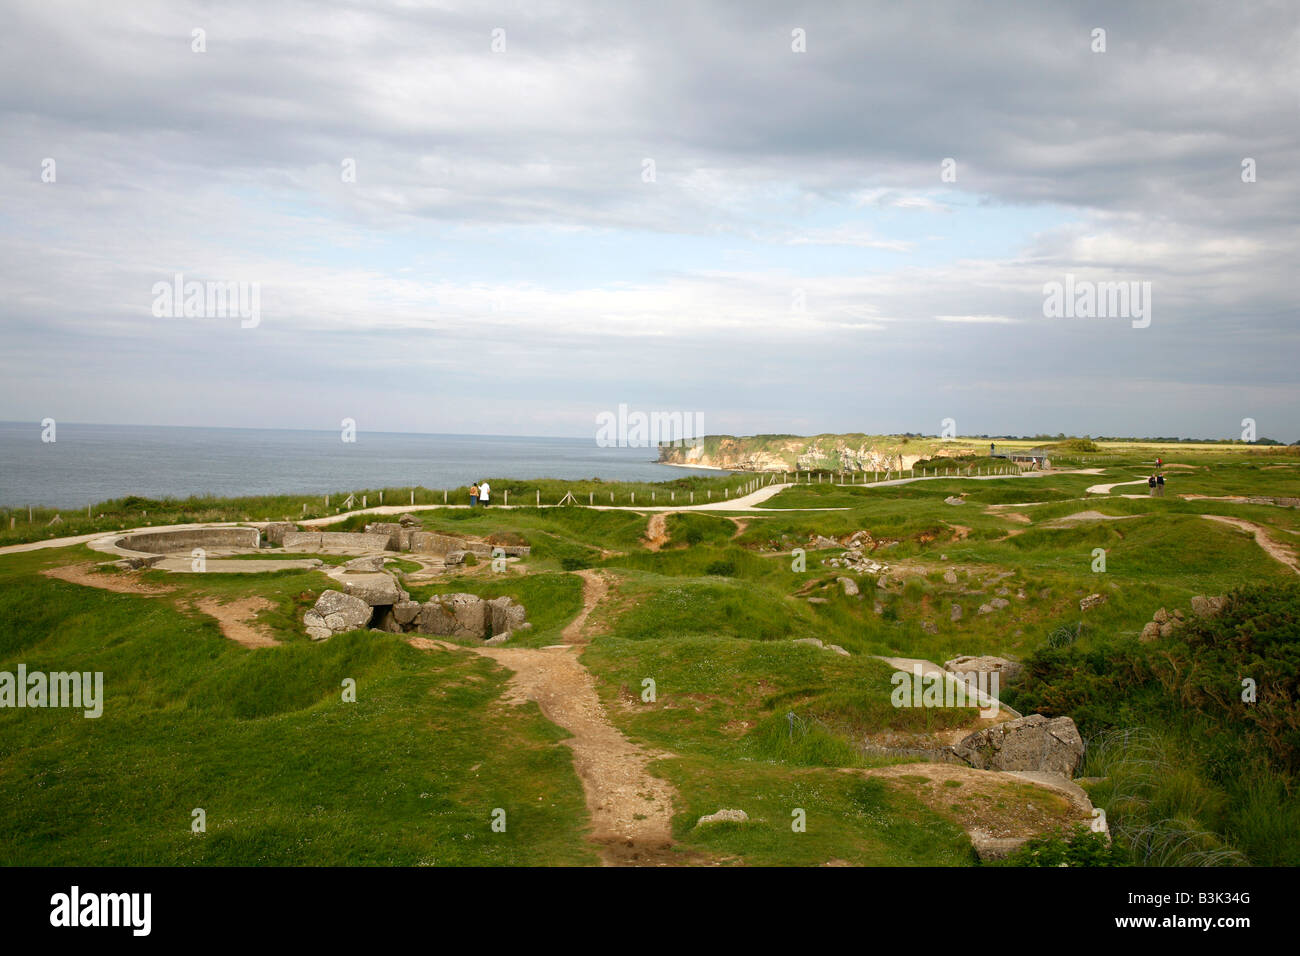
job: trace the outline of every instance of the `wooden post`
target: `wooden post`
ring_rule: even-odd
[[[367,507],[367,498],[364,494],[363,497],[363,503],[362,505],[363,509]]]
[[[594,492],[589,492],[589,506],[594,505]]]
[[[538,507],[540,507],[540,489],[538,489],[536,495],[536,502]]]
[[[690,496],[690,502],[693,503],[694,498],[694,494],[693,490],[689,492]]]
[[[414,503],[414,489],[412,489],[410,493],[410,503],[413,507]]]
[[[444,489],[444,504],[445,506],[448,502],[448,493],[446,489]]]
[[[384,493],[382,489],[380,492],[380,496],[379,500],[381,506],[383,503],[384,497]]]
[[[635,505],[635,494],[634,492],[630,492],[630,500],[631,504]]]

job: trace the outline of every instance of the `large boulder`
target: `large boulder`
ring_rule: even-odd
[[[974,768],[1010,771],[1045,771],[1071,778],[1083,760],[1084,744],[1072,719],[1068,717],[1048,718],[1040,714],[1033,714],[977,731],[969,735],[953,748],[954,754]]]
[[[413,627],[418,619],[423,606],[418,602],[406,600],[395,603],[392,608],[393,615],[397,622],[404,627]]]
[[[490,636],[491,616],[483,599],[475,595],[462,593],[435,596],[426,603],[420,613],[418,624],[418,632],[445,636],[483,638]]]
[[[517,630],[525,621],[526,612],[524,607],[516,603],[508,596],[502,596],[487,602],[490,615],[489,627],[491,635],[497,635],[504,632]]]
[[[396,604],[409,598],[409,594],[401,588],[390,574],[383,572],[370,573],[362,572],[350,572],[335,577],[343,586],[346,593],[360,599],[371,607]]]
[[[373,613],[370,605],[354,596],[330,589],[322,593],[311,610],[304,615],[304,622],[312,639],[321,640],[332,635],[366,627],[370,622]]]
[[[420,526],[420,521],[416,516],[410,513],[404,513],[399,516],[398,522],[402,527],[409,528],[415,528]]]
[[[1215,596],[1209,597],[1198,595],[1191,598],[1191,608],[1193,615],[1200,619],[1209,618],[1217,615],[1221,612],[1225,602],[1225,596]]]

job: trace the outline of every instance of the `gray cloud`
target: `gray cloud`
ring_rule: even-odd
[[[727,430],[932,429],[958,405],[975,430],[1230,434],[1247,414],[1274,438],[1300,437],[1294,392],[1298,337],[1290,264],[1296,258],[1296,7],[1288,4],[1069,5],[881,4],[466,5],[256,4],[53,5],[12,3],[0,48],[0,226],[1,417],[312,426],[328,404],[397,429],[584,433],[594,412],[624,402],[699,410]],[[262,283],[266,318],[258,329],[153,319],[148,289],[174,274]],[[1152,282],[1156,302],[1153,326],[1043,319],[1042,285],[1065,276]],[[58,184],[39,182],[42,158],[58,160]],[[790,30],[807,30],[808,53],[791,53]],[[1258,160],[1258,183],[1240,181],[1245,156]],[[192,28],[207,30],[207,53],[190,52]],[[1107,29],[1107,52],[1088,49],[1093,27]],[[957,183],[939,181],[944,157],[957,160]],[[340,182],[340,162],[356,159],[358,182]],[[494,27],[506,29],[507,52],[490,51]],[[943,321],[935,317],[999,316],[1010,322]],[[643,159],[655,160],[655,183],[641,182]]]

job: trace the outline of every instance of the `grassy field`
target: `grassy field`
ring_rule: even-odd
[[[1130,864],[1300,863],[1295,766],[1285,700],[1256,713],[1215,707],[1174,672],[1202,674],[1207,687],[1252,668],[1293,689],[1299,667],[1296,574],[1241,530],[1204,514],[1253,521],[1292,556],[1300,543],[1300,511],[1218,496],[1294,496],[1300,489],[1295,460],[1171,446],[1167,498],[1121,498],[1145,485],[1090,495],[1088,487],[1143,477],[1148,447],[1097,473],[986,480],[951,478],[893,486],[798,485],[744,514],[669,514],[659,550],[648,548],[646,513],[567,508],[422,511],[425,529],[531,545],[531,556],[498,575],[485,562],[410,589],[417,600],[458,590],[519,600],[534,624],[510,645],[537,648],[555,644],[583,606],[582,568],[600,569],[610,589],[588,618],[582,659],[610,721],[631,741],[658,754],[650,768],[676,788],[672,834],[682,861],[747,865],[977,865],[964,823],[1039,800],[1034,812],[1050,824],[1063,810],[1036,791],[955,795],[962,782],[937,783],[865,745],[882,734],[929,735],[969,726],[974,710],[891,707],[889,667],[872,654],[945,660],[963,653],[1022,658],[1030,675],[1005,698],[1023,711],[1071,715],[1091,742],[1085,771],[1092,796],[1126,832],[1148,834],[1118,858]],[[565,735],[533,705],[504,702],[509,670],[474,653],[418,650],[400,636],[359,631],[315,645],[304,636],[300,615],[331,582],[318,571],[199,575],[103,572],[165,593],[116,593],[44,576],[42,570],[105,559],[80,546],[0,555],[0,669],[103,671],[107,701],[98,720],[63,710],[0,710],[0,860],[36,864],[593,864],[600,858],[586,837],[591,820]],[[1228,593],[1255,587],[1223,624],[1235,634],[1142,645],[1136,637],[1159,607],[1188,609],[1193,595]],[[197,601],[264,598],[257,622],[280,646],[250,649],[229,641]],[[840,537],[867,529],[886,576],[856,575],[824,564],[843,548],[813,549],[813,535]],[[747,811],[749,823],[696,826],[697,817],[729,806]],[[809,636],[846,649],[849,657],[792,642]],[[191,833],[193,809],[206,810],[207,833]],[[215,502],[209,510],[229,517],[245,503]],[[642,502],[648,488],[604,487]],[[345,678],[356,680],[356,703],[341,699]],[[1078,602],[1093,593],[1107,600],[1084,613]],[[506,811],[506,832],[491,829],[496,808]],[[861,589],[850,597],[835,579],[846,575]],[[401,575],[418,567],[399,558],[390,567]],[[640,697],[647,678],[658,688],[653,701]],[[1007,607],[980,613],[997,596]]]

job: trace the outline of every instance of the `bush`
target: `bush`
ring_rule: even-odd
[[[707,565],[705,569],[706,575],[730,577],[734,576],[736,571],[734,563],[730,560],[715,560]]]
[[[997,865],[1031,867],[1057,867],[1062,865],[1074,867],[1110,867],[1128,865],[1121,847],[1106,841],[1104,834],[1091,831],[1088,827],[1080,826],[1066,836],[1058,835],[1031,840]]]

